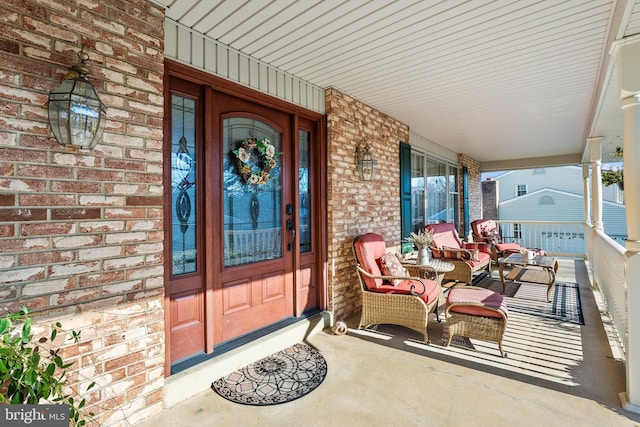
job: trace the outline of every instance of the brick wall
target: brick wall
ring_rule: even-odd
[[[409,130],[407,126],[335,89],[327,89],[326,94],[327,132],[328,142],[328,217],[329,297],[329,309],[333,310],[337,320],[360,308],[357,277],[355,273],[355,262],[352,252],[352,242],[355,237],[366,232],[375,232],[384,236],[388,246],[400,245],[399,142],[409,142]],[[364,142],[369,144],[378,164],[376,178],[372,181],[361,181],[357,173],[354,154],[357,146]]]
[[[462,168],[467,166],[468,176],[468,184],[469,218],[470,222],[483,217],[482,204],[482,197],[481,176],[480,163],[467,155],[459,154],[459,159],[460,173],[462,173]],[[461,202],[460,206],[461,210],[461,218],[464,218],[464,205],[463,201],[465,196],[463,189],[463,183],[460,179],[460,188],[459,192],[461,196]],[[468,230],[465,229],[464,236],[468,236],[470,232],[470,224],[467,224]]]
[[[482,181],[483,212],[483,218],[488,219],[492,219],[497,220],[498,219],[499,185],[498,181],[492,180]]]
[[[126,425],[161,409],[164,357],[162,180],[163,66],[163,11],[145,0],[97,2],[89,1],[24,0],[2,2],[0,17],[0,314],[17,310],[22,304],[34,311],[41,326],[58,319],[65,329],[81,330],[81,344],[66,347],[63,353],[75,363],[69,379],[85,384],[90,378],[100,385],[88,395],[100,425]],[[84,43],[89,49],[90,77],[109,111],[104,140],[90,152],[61,147],[49,134],[47,119],[47,94],[59,84],[68,67],[77,62],[77,52]]]

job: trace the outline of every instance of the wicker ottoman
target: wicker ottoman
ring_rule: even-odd
[[[448,329],[448,341],[446,345],[450,344],[452,337],[456,335],[476,339],[497,342],[502,357],[506,356],[502,348],[503,336],[507,325],[508,311],[502,295],[498,293],[481,288],[465,287],[461,288],[453,288],[448,292],[446,302],[445,317]]]

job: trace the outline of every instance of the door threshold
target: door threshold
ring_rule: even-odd
[[[214,352],[210,353],[200,352],[177,361],[171,364],[171,375],[174,375],[199,364],[220,356],[234,349],[255,341],[258,339],[296,323],[303,321],[316,315],[322,313],[318,310],[314,312],[305,314],[304,317],[290,317],[260,329],[247,334],[222,343],[215,346]]]
[[[165,378],[164,395],[165,407],[170,407],[211,387],[212,382],[236,370],[292,345],[303,341],[308,337],[320,332],[331,325],[331,314],[327,312],[321,312],[310,317],[302,319],[296,318],[277,323],[260,331],[231,341],[216,347],[213,353],[198,355],[172,365],[172,376]],[[174,375],[174,366],[177,372]],[[282,324],[288,322],[288,326]],[[182,369],[178,370],[178,364]]]

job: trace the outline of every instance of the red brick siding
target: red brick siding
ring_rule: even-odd
[[[0,215],[0,315],[27,305],[42,325],[58,319],[65,329],[81,330],[81,344],[68,346],[63,350],[74,363],[70,378],[85,385],[94,379],[100,386],[87,397],[100,425],[127,425],[159,411],[162,406],[164,351],[162,204],[163,73],[163,10],[146,0],[97,2],[42,0],[5,1],[0,8]],[[47,104],[49,92],[57,86],[69,66],[77,63],[77,52],[84,43],[89,50],[90,81],[95,85],[109,112],[103,141],[90,151],[62,147],[49,135]]]
[[[360,308],[357,277],[355,273],[355,262],[352,252],[352,242],[355,237],[366,232],[376,232],[384,236],[388,246],[400,245],[400,237],[399,142],[409,142],[409,129],[406,125],[335,89],[327,89],[326,94],[327,132],[328,138],[328,221],[329,227],[328,246],[329,260],[329,307],[339,319]],[[360,181],[355,164],[355,148],[364,142],[369,144],[379,166],[375,181]]]
[[[462,174],[462,168],[466,166],[468,171],[468,186],[469,216],[469,220],[473,221],[482,217],[482,197],[481,176],[480,163],[476,160],[464,154],[458,154],[459,160],[460,171]],[[463,189],[462,180],[459,180],[460,184],[459,194],[461,195],[461,201],[464,200],[465,195]],[[461,218],[464,218],[464,204],[461,202],[461,213],[460,211]],[[470,224],[467,224],[468,229],[463,233],[466,237],[470,231]]]

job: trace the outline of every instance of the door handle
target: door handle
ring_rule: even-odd
[[[287,219],[286,223],[286,227],[289,232],[290,230],[291,235],[291,239],[290,243],[288,243],[287,247],[288,251],[291,251],[294,243],[295,242],[296,232],[295,228],[293,224],[293,220],[291,219]]]

